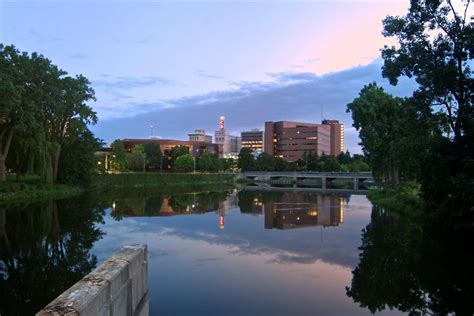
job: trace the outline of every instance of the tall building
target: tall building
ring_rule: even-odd
[[[248,148],[252,150],[253,151],[263,151],[264,132],[257,129],[252,129],[251,131],[247,131],[241,132],[241,147],[244,148]]]
[[[212,135],[206,135],[205,130],[203,129],[197,129],[192,133],[188,134],[189,138],[189,141],[195,141],[199,142],[212,143]]]
[[[223,157],[228,158],[236,158],[240,150],[241,145],[241,141],[240,137],[230,135],[230,132],[225,129],[225,117],[221,115],[219,123],[219,129],[215,133],[214,139],[216,144],[222,147],[222,153]]]
[[[344,152],[344,125],[338,122],[340,121],[337,120],[323,120],[322,123],[324,125],[329,125],[331,129],[331,135],[330,154],[334,156],[336,156],[343,152]]]
[[[296,161],[303,158],[305,153],[311,152],[320,156],[324,154],[329,155],[338,155],[343,149],[344,143],[344,139],[343,125],[334,120],[325,120],[323,124],[319,124],[295,122],[286,121],[270,122],[265,122],[264,150],[266,153],[283,158],[288,161]]]

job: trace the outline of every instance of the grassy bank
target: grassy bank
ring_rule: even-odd
[[[102,192],[109,191],[123,191],[151,189],[155,191],[170,191],[177,192],[182,191],[189,192],[202,190],[203,185],[206,187],[206,191],[228,189],[232,188],[234,184],[234,175],[225,173],[206,174],[204,173],[170,174],[148,173],[143,174],[139,173],[128,173],[126,174],[107,174],[94,176],[91,184],[84,188],[60,184],[49,184],[41,183],[40,179],[34,176],[30,177],[24,177],[20,182],[16,182],[14,177],[10,177],[6,182],[0,184],[0,204],[21,201],[32,201],[51,198],[55,199],[67,197],[77,194],[84,191],[98,191]]]
[[[148,173],[129,173],[125,174],[110,174],[98,175],[94,177],[91,189],[102,191],[107,191],[115,189],[145,187],[159,187],[163,189],[170,189],[184,187],[195,187],[197,188],[202,185],[214,184],[218,186],[223,185],[233,185],[234,181],[234,174],[224,173],[186,173],[180,174],[176,173],[172,174]]]
[[[83,191],[82,188],[59,184],[51,185],[53,184],[45,184],[38,181],[34,181],[28,180],[20,182],[16,182],[9,180],[3,183],[0,183],[0,204],[21,201],[33,201],[50,198],[62,198],[71,196],[79,193]]]
[[[420,210],[423,206],[423,201],[420,195],[420,185],[414,182],[406,182],[408,183],[403,183],[397,186],[388,186],[380,188],[374,188],[370,189],[367,196],[371,202],[385,208],[396,209],[410,207],[414,207]]]

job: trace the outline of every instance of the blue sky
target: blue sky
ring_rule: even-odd
[[[71,74],[83,74],[90,79],[96,92],[97,102],[91,104],[99,116],[99,122],[93,129],[97,136],[109,142],[117,138],[148,137],[150,124],[156,125],[154,134],[167,138],[187,139],[187,133],[202,127],[212,133],[217,127],[219,115],[226,115],[226,127],[236,134],[245,129],[262,127],[266,120],[300,120],[318,123],[320,119],[320,105],[324,106],[324,117],[338,119],[346,124],[346,145],[353,152],[359,151],[357,134],[351,127],[351,118],[345,111],[346,104],[355,97],[364,84],[374,81],[384,85],[395,95],[409,95],[414,87],[410,81],[403,81],[396,87],[389,87],[387,81],[380,77],[380,47],[394,42],[381,36],[381,21],[387,14],[400,15],[406,12],[408,1],[387,2],[383,1],[357,2],[329,1],[295,2],[245,1],[238,2],[222,1],[205,2],[136,1],[4,1],[0,2],[0,41],[5,44],[13,44],[23,51],[42,53]]]

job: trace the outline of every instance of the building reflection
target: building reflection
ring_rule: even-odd
[[[166,195],[156,195],[152,197],[147,197],[123,199],[118,199],[112,203],[112,209],[111,216],[117,220],[120,220],[125,217],[160,217],[190,215],[199,215],[207,213],[214,212],[218,214],[218,225],[220,229],[224,229],[224,215],[232,209],[237,207],[237,199],[236,192],[226,192],[213,192],[190,194]]]
[[[265,229],[290,229],[314,226],[338,226],[344,222],[345,200],[344,196],[328,195],[301,194],[300,192],[284,192],[272,199],[266,200],[264,195],[255,194],[251,201],[251,206],[246,213],[265,216],[264,225]]]

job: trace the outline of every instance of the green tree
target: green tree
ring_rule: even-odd
[[[351,157],[350,152],[347,150],[345,153],[343,152],[340,153],[337,157],[338,162],[341,164],[350,164],[352,160]]]
[[[62,183],[73,184],[79,184],[83,185],[91,182],[91,176],[94,172],[97,166],[97,157],[95,153],[99,150],[102,143],[99,139],[95,138],[92,132],[88,129],[83,129],[82,123],[77,127],[83,130],[75,130],[70,136],[66,138],[62,145],[62,153],[58,168],[58,180]],[[72,130],[72,125],[68,130]]]
[[[131,153],[127,155],[127,169],[129,169],[133,171],[144,171],[146,162],[146,156],[144,148],[144,146],[140,144],[136,144],[132,149]]]
[[[206,171],[210,171],[215,168],[214,163],[215,165],[215,161],[213,161],[212,156],[207,153],[203,153],[197,160],[196,164],[196,168],[197,170]]]
[[[263,171],[274,171],[276,163],[275,158],[271,155],[267,153],[263,152],[257,157],[256,162],[256,166],[258,170]]]
[[[253,155],[251,150],[248,148],[241,148],[240,152],[239,152],[237,165],[239,169],[241,169],[242,172],[255,170],[256,163]]]
[[[189,154],[184,154],[186,155],[179,156],[176,160],[174,164],[174,169],[181,172],[188,172],[193,171],[194,167],[194,158]]]
[[[219,161],[220,162],[219,165],[220,168],[218,169],[221,171],[232,171],[233,166],[234,164],[234,160],[231,158],[220,158]]]
[[[170,151],[170,155],[169,155],[171,159],[169,162],[172,168],[174,168],[174,165],[178,157],[189,154],[189,148],[185,146],[179,145],[181,146],[174,146]]]
[[[112,165],[114,170],[121,171],[125,171],[126,169],[128,152],[125,148],[124,144],[121,140],[117,139],[117,140],[113,141],[111,145],[112,151]]]
[[[157,169],[161,170],[162,166],[162,153],[160,147],[160,145],[155,143],[148,143],[144,145],[144,149],[147,159],[148,169]]]
[[[320,159],[321,167],[321,171],[331,172],[335,172],[340,171],[341,168],[339,163],[336,157],[329,155],[323,155]]]
[[[41,104],[47,101],[47,96],[51,89],[47,78],[56,75],[60,71],[42,56],[35,53],[30,56],[26,53],[21,53],[13,46],[4,46],[0,43],[0,139],[0,182],[6,180],[6,162],[13,139],[17,135],[22,135],[31,139],[35,137],[38,128],[41,123],[39,116],[41,113]],[[15,145],[26,144],[31,144],[31,141],[18,140]],[[17,153],[25,150],[21,149],[17,146]],[[38,141],[42,139],[39,136]]]
[[[88,125],[97,123],[97,115],[87,103],[88,101],[95,100],[94,91],[90,85],[89,80],[81,75],[74,77],[58,77],[54,84],[57,88],[53,100],[44,104],[43,108],[44,118],[43,122],[47,137],[50,144],[52,159],[52,168],[53,180],[57,181],[59,169],[58,171],[60,157],[62,148],[67,139],[74,136],[73,133],[77,130],[86,130]]]
[[[421,166],[422,161],[429,151],[429,147],[434,137],[440,133],[437,129],[437,123],[439,119],[428,111],[426,105],[416,102],[412,99],[404,99],[392,96],[373,83],[364,87],[354,101],[347,105],[347,112],[351,112],[353,120],[353,125],[359,132],[363,151],[376,178],[383,179],[388,184],[397,184],[401,177],[408,180],[416,178]]]
[[[472,92],[474,85],[470,63],[474,53],[474,28],[470,22],[471,16],[468,12],[470,1],[412,1],[408,14],[404,16],[388,16],[383,22],[384,28],[383,35],[387,37],[394,37],[398,39],[399,46],[384,47],[382,54],[384,63],[382,75],[389,79],[391,84],[396,85],[400,76],[414,77],[419,86],[413,95],[418,101],[436,106],[442,106],[448,118],[449,125],[456,141],[460,141],[464,134],[472,134],[474,129],[474,119],[473,106],[474,96]],[[457,3],[462,9],[456,12]]]

